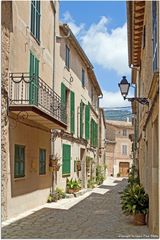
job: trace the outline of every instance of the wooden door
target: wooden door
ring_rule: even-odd
[[[121,177],[127,177],[128,176],[129,168],[129,163],[127,162],[120,162],[119,165],[119,172]]]

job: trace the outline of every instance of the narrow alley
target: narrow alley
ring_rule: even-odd
[[[122,213],[120,203],[120,193],[128,182],[125,178],[118,182],[116,178],[108,178],[100,187],[92,190],[86,198],[81,201],[77,204],[68,209],[55,209],[48,207],[46,207],[24,218],[12,223],[9,225],[2,228],[2,238],[16,238],[20,239],[25,238],[40,238],[44,239],[48,238],[53,239],[88,239],[127,238],[157,238],[153,235],[150,235],[146,226],[137,226],[133,224],[131,216],[127,217]],[[62,202],[61,206],[65,206],[64,202],[68,200],[68,203],[74,201],[71,199],[63,199],[58,202]],[[51,207],[59,203],[52,203],[47,205]],[[82,196],[73,199],[76,200]]]

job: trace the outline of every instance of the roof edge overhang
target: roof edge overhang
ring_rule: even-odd
[[[139,67],[140,65],[141,50],[142,44],[142,37],[144,21],[145,5],[145,1],[127,1],[127,21],[128,41],[128,60],[129,66],[135,67]]]

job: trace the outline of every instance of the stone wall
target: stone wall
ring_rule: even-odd
[[[8,88],[9,66],[9,47],[11,26],[10,22],[11,18],[11,2],[7,1],[9,2],[2,2],[2,19],[1,40],[1,57],[2,61],[1,70],[2,77],[1,88],[1,137],[1,158],[2,156],[1,163],[1,172],[2,176],[1,179],[1,200],[2,210],[1,208],[2,221],[6,219],[7,217],[7,181],[8,181],[7,177],[8,151],[8,118],[7,114],[8,106]]]

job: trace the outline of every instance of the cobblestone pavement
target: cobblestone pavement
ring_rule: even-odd
[[[13,238],[22,239],[26,238],[31,239],[35,238],[50,239],[92,239],[125,238],[157,238],[149,234],[147,226],[137,226],[133,225],[131,216],[127,217],[124,215],[122,213],[120,205],[120,197],[119,192],[123,190],[124,186],[127,184],[127,180],[123,180],[115,186],[109,186],[103,185],[99,187],[110,190],[104,194],[90,193],[92,194],[68,210],[54,209],[48,208],[44,208],[32,214],[9,225],[2,228],[2,238]]]

